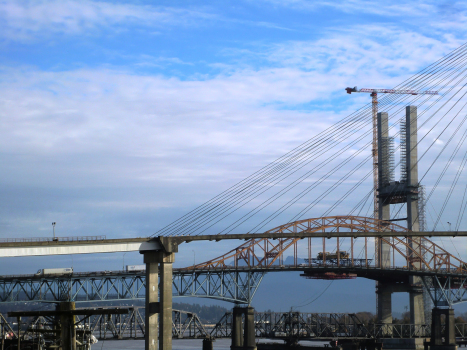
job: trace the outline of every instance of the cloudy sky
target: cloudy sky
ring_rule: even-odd
[[[367,94],[346,95],[344,88],[350,86],[391,88],[465,43],[467,7],[462,1],[409,1],[379,2],[359,0],[337,1],[277,0],[195,1],[42,1],[0,0],[0,188],[0,237],[43,237],[52,235],[51,222],[57,222],[57,236],[104,235],[108,237],[150,236],[171,222],[269,163],[369,102]],[[53,261],[43,259],[15,260],[18,264],[0,267],[0,273],[28,273],[46,265],[70,264],[71,257],[60,257]],[[137,254],[96,257],[106,269],[119,268],[126,258],[128,263],[141,263]],[[177,258],[180,266],[207,256],[202,247],[193,245]],[[73,262],[82,270],[94,269],[90,259],[76,256]],[[310,288],[310,281],[303,281],[303,289]]]

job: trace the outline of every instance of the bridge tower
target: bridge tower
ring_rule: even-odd
[[[407,222],[407,229],[419,232],[418,191],[419,186],[418,179],[417,124],[417,106],[406,106],[405,128],[401,133],[402,137],[401,144],[404,149],[401,148],[401,181],[393,181],[393,172],[391,146],[392,141],[388,133],[388,114],[384,112],[377,113],[378,159],[378,218],[387,221],[398,221],[403,220]],[[420,278],[415,276],[410,276],[408,282],[401,284],[394,281],[381,280],[377,282],[377,311],[379,323],[392,323],[392,292],[410,292],[410,316],[412,324],[423,324],[425,320],[422,282]],[[391,268],[391,261],[390,246],[382,240],[377,241],[378,257],[377,266],[383,268]],[[390,204],[406,203],[407,213],[406,218],[398,219],[391,219],[390,212]],[[422,238],[415,237],[410,240],[410,246],[417,251],[423,252]],[[412,255],[409,260],[409,268],[421,269],[421,260]]]

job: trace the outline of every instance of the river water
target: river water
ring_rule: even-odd
[[[101,340],[97,343],[92,346],[92,350],[98,350],[125,349],[144,350],[144,340],[138,340]],[[202,339],[173,339],[173,350],[202,350]],[[231,341],[230,339],[219,339],[214,342],[214,349],[230,349]]]
[[[144,350],[144,340],[103,340],[105,341],[100,341],[92,346],[92,350],[110,350],[115,349],[120,350],[127,349],[140,350]],[[173,350],[202,350],[202,339],[173,339]],[[230,349],[231,341],[230,339],[217,339],[213,344],[214,349],[224,350]],[[323,346],[324,350],[324,344],[328,344],[328,342],[299,342],[304,345],[308,345],[312,344],[316,346]],[[271,340],[265,340],[261,339],[260,342],[274,342]]]

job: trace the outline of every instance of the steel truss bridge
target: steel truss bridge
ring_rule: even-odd
[[[304,278],[335,279],[345,279],[361,277],[377,280],[390,280],[407,284],[409,276],[420,275],[436,306],[447,306],[467,300],[467,264],[427,238],[421,238],[421,244],[411,245],[413,238],[407,229],[396,224],[364,217],[335,216],[296,221],[265,232],[258,238],[252,238],[236,248],[212,260],[182,269],[174,269],[173,280],[173,296],[207,297],[239,303],[250,303],[266,272],[301,271]],[[85,301],[143,299],[145,295],[145,273],[117,272],[75,273],[69,276],[40,276],[36,275],[4,276],[0,279],[0,302],[37,301]],[[372,236],[387,243],[390,247],[392,265],[382,268],[374,256],[378,256]],[[196,239],[196,237],[183,237],[178,244]],[[319,252],[331,252],[320,259],[314,258]]]
[[[277,338],[282,339],[293,338],[313,340],[352,339],[409,338],[419,338],[429,336],[431,331],[430,326],[424,324],[420,325],[408,324],[376,324],[369,322],[364,322],[359,318],[357,314],[335,313],[278,312],[255,312],[255,336],[261,338]],[[228,311],[216,325],[211,334],[214,338],[231,337],[232,313]],[[463,337],[467,336],[467,324],[458,324],[456,328],[456,337]]]
[[[429,337],[431,333],[430,325],[398,324],[376,324],[362,321],[357,314],[335,313],[276,312],[255,312],[255,338],[262,338],[287,340],[291,338],[300,340],[367,339],[398,338],[422,338]],[[90,331],[97,339],[127,339],[144,338],[145,332],[144,307],[131,307],[128,314],[120,314],[94,315],[89,317],[77,316],[76,322],[83,330]],[[196,313],[178,310],[172,310],[172,337],[177,339],[188,338],[231,338],[232,326],[232,313],[227,311],[214,326],[203,324]],[[47,330],[53,330],[56,321],[53,316],[41,316],[30,318],[26,325],[27,333],[32,337],[38,329],[43,333]],[[0,314],[0,322],[3,332],[11,333],[13,337],[17,337],[17,326],[12,324],[7,318]],[[455,337],[463,339],[467,338],[467,323],[455,324]],[[26,337],[23,331],[22,337]]]
[[[113,313],[102,315],[82,316],[77,314],[75,322],[80,325],[78,329],[89,331],[98,339],[125,339],[144,338],[145,330],[144,311],[144,307],[130,307],[127,314]],[[173,309],[172,312],[172,333],[174,338],[203,338],[209,335],[209,333],[198,317],[196,313]],[[37,317],[30,317],[22,328],[27,330],[28,335],[21,334],[22,338],[34,337],[35,333],[39,332],[43,333],[47,330],[53,331],[57,325],[57,321],[55,316],[41,316]],[[10,333],[13,338],[17,338],[17,325],[13,325],[5,315],[0,314],[0,323],[1,327],[0,334]]]

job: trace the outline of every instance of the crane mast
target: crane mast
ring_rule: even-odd
[[[372,97],[372,122],[373,126],[372,133],[372,146],[373,168],[373,186],[374,186],[373,190],[374,194],[373,198],[374,204],[374,218],[379,220],[379,202],[377,194],[378,184],[378,147],[377,124],[378,102],[377,96],[377,92],[372,92],[370,96]]]

